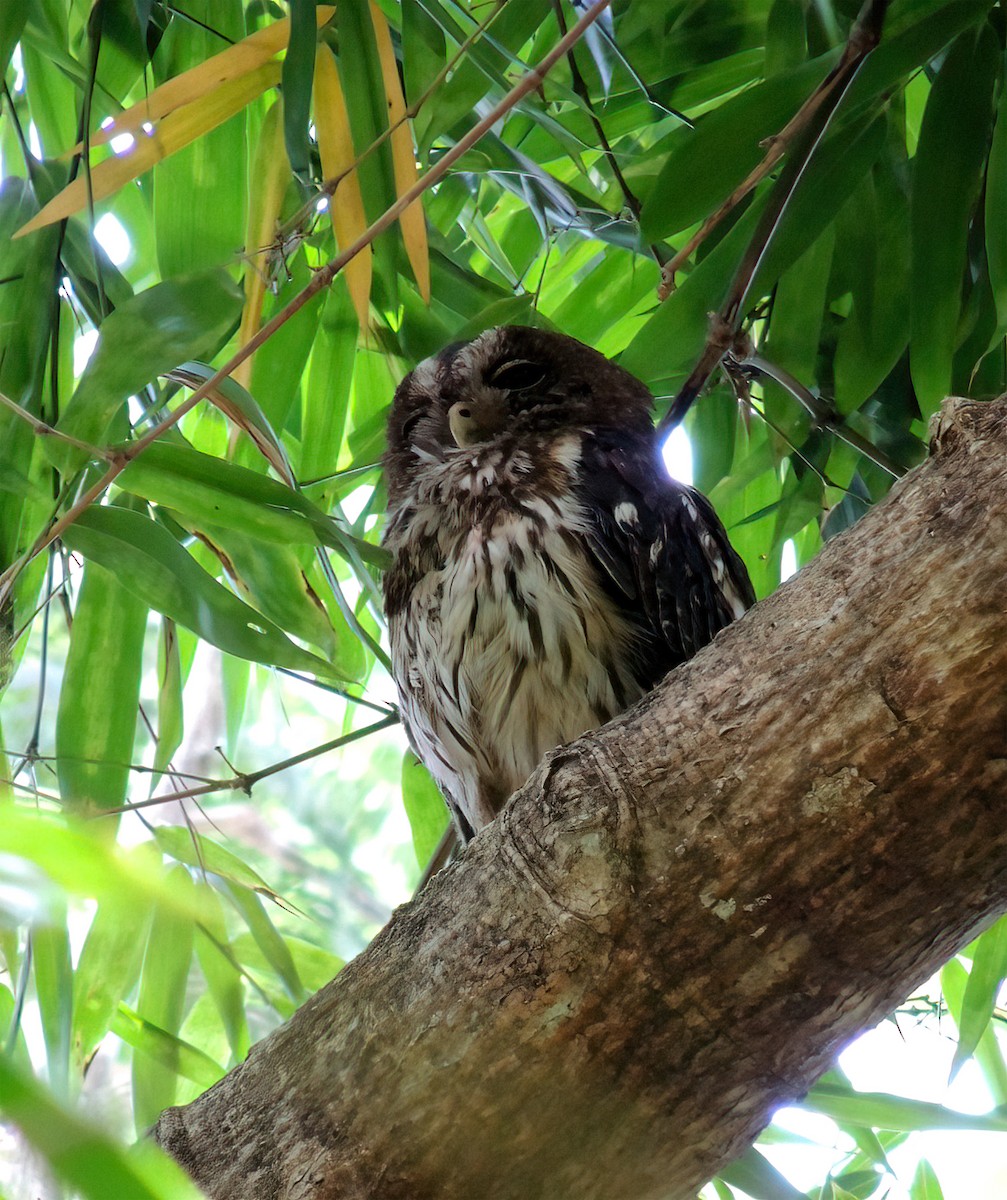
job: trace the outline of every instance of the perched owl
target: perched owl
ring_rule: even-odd
[[[547,751],[611,720],[743,613],[755,598],[746,571],[707,500],[694,489],[671,481],[665,469],[651,419],[652,396],[640,382],[599,353],[569,337],[527,327],[500,327],[424,361],[400,383],[391,409],[385,465],[390,509],[385,544],[394,557],[384,583],[393,667],[408,737],[447,798],[464,841],[488,823]]]

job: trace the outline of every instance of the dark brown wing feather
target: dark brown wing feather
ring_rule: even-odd
[[[709,502],[698,491],[670,480],[652,441],[630,437],[606,430],[585,437],[578,493],[592,519],[589,548],[612,597],[641,621],[642,637],[638,677],[645,686],[653,686],[668,670],[691,657],[755,601],[748,573]]]

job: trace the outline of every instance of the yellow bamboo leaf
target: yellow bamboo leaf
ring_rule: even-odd
[[[368,228],[357,171],[348,169],[356,157],[346,105],[336,64],[329,47],[322,45],[317,48],[314,82],[315,125],[323,173],[326,179],[341,178],[330,201],[329,209],[338,248],[346,249]],[[347,264],[344,271],[349,291],[362,332],[367,328],[372,267],[371,247],[367,246]]]
[[[136,134],[144,125],[155,124],[176,109],[197,101],[209,92],[258,68],[287,46],[289,38],[290,19],[284,18],[259,30],[196,66],[170,79],[152,91],[136,104],[120,113],[107,125],[91,134],[90,145],[96,147],[126,133]],[[319,27],[329,20],[335,12],[335,6],[318,6],[317,20]],[[83,143],[78,143],[68,154],[81,153]]]
[[[269,252],[274,239],[285,192],[291,176],[284,140],[282,96],[267,111],[263,120],[252,167],[249,205],[245,241],[246,264],[244,278],[245,299],[239,333],[239,346],[243,346],[259,331],[269,268]],[[234,379],[247,389],[250,380],[253,356],[240,363],[233,373]]]
[[[371,0],[370,9],[382,74],[391,130],[390,137],[396,192],[399,198],[417,181],[416,159],[395,57],[387,22],[380,8]],[[424,214],[421,199],[416,199],[401,215],[399,220],[406,252],[420,293],[426,304],[430,301],[429,256]]]
[[[238,112],[268,88],[279,82],[281,69],[278,63],[268,63],[253,71],[219,86],[196,102],[167,115],[150,135],[141,134],[127,153],[110,157],[90,169],[92,195],[95,202],[107,197],[163,159],[169,156]],[[17,238],[69,216],[86,206],[87,200],[86,178],[82,169],[78,177],[52,199],[13,236]],[[178,203],[185,203],[185,197],[178,197]]]

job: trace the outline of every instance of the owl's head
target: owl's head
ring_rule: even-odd
[[[530,327],[504,326],[489,330],[470,342],[453,344],[419,364],[397,387],[388,424],[388,450],[384,461],[390,495],[406,484],[420,462],[500,439],[520,445],[527,439],[546,439],[579,429],[611,428],[639,434],[650,434],[652,396],[643,384],[597,351],[570,337]]]

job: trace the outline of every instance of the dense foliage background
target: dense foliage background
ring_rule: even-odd
[[[205,1090],[363,945],[415,883],[445,824],[429,778],[405,753],[385,666],[379,598],[383,418],[397,378],[424,355],[499,323],[545,323],[596,346],[645,380],[664,408],[690,372],[761,213],[779,198],[770,172],[688,256],[668,300],[657,301],[660,269],[732,192],[839,57],[856,11],[846,0],[621,0],[411,208],[174,424],[166,419],[462,137],[581,16],[587,4],[454,0],[339,0],[334,7],[266,0],[28,0],[0,7],[0,394],[0,675],[5,774],[0,793],[0,1109],[10,1134],[0,1145],[0,1193],[135,1197],[190,1195],[175,1169],[149,1147],[123,1148],[159,1111]],[[1004,6],[984,0],[893,0],[880,47],[867,60],[803,175],[746,296],[746,328],[762,359],[812,393],[818,418],[772,379],[719,378],[689,414],[674,462],[711,496],[764,596],[925,455],[926,421],[949,391],[988,397],[1007,388],[1007,117]],[[778,1146],[813,1149],[811,1196],[941,1196],[941,1184],[926,1159],[897,1157],[913,1129],[975,1129],[1006,1156],[1007,1078],[997,997],[1007,966],[1007,925],[1001,921],[902,1012],[940,1043],[955,1024],[961,1034],[954,1064],[992,1114],[965,1116],[908,1096],[857,1093],[838,1069],[805,1109],[762,1139],[775,1163]],[[803,1196],[755,1151],[713,1185],[717,1195]],[[851,433],[880,451],[868,456],[843,439]]]

